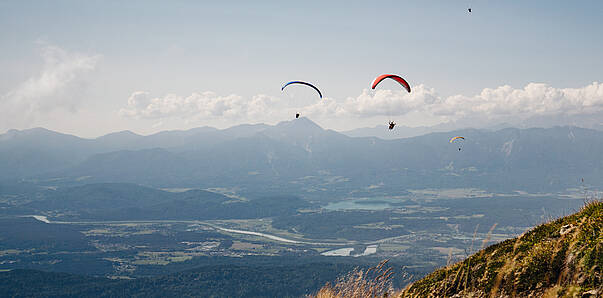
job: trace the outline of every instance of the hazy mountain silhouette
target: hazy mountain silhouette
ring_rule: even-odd
[[[385,188],[402,190],[406,188],[471,186],[501,190],[526,190],[551,191],[579,186],[581,177],[590,184],[603,179],[603,132],[575,127],[563,127],[523,129],[507,128],[495,131],[471,129],[433,133],[411,138],[384,140],[374,137],[353,138],[331,130],[326,130],[304,117],[271,125],[241,125],[222,130],[204,127],[185,131],[166,131],[144,137],[130,132],[120,132],[93,139],[85,139],[41,129],[18,131],[12,130],[0,136],[0,178],[64,178],[68,181],[86,178],[86,182],[128,182],[159,186],[236,186],[261,188],[265,190],[287,187],[305,189],[321,184],[321,188],[346,191],[380,183]],[[456,135],[466,136],[461,151],[447,140]]]

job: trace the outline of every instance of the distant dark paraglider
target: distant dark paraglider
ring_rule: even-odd
[[[472,12],[472,8],[468,8],[468,12],[471,13]]]
[[[393,130],[396,124],[395,122],[391,121],[389,123],[389,130]]]
[[[299,84],[308,86],[314,89],[318,94],[321,99],[322,99],[322,94],[320,90],[315,86],[309,83],[301,81],[291,81],[282,86],[281,91],[282,91],[288,86],[294,84]]]
[[[389,78],[394,80],[401,84],[409,93],[411,92],[411,88],[407,81],[405,80],[401,77],[397,75],[389,74],[385,74],[377,77],[373,82],[371,86],[371,89],[375,89],[378,84],[382,81]]]

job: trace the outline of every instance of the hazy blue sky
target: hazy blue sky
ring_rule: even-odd
[[[0,131],[40,126],[84,136],[95,136],[113,131],[127,129],[144,134],[167,129],[184,129],[206,125],[223,127],[238,123],[275,122],[290,119],[296,110],[288,106],[290,98],[280,93],[280,86],[288,80],[308,80],[318,85],[326,97],[325,101],[302,109],[302,113],[327,128],[343,129],[384,124],[390,117],[407,126],[427,125],[451,121],[478,127],[497,122],[507,122],[517,125],[550,125],[561,124],[596,125],[603,120],[603,69],[603,1],[379,1],[236,1],[0,1]],[[410,95],[402,93],[396,85],[388,82],[377,92],[366,91],[373,78],[381,73],[398,73],[416,87]]]

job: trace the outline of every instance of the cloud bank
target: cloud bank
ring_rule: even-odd
[[[5,94],[0,96],[0,107],[4,125],[14,125],[14,122],[22,122],[48,112],[59,109],[75,110],[82,101],[78,94],[82,89],[84,75],[94,70],[100,57],[99,55],[90,55],[67,51],[57,46],[47,45],[40,49],[44,64],[39,74],[32,76]]]
[[[158,119],[173,118],[190,119],[239,118],[243,117],[247,119],[266,116],[267,112],[279,110],[274,108],[274,105],[279,103],[279,99],[265,95],[257,95],[249,99],[236,95],[220,96],[213,92],[194,93],[188,96],[180,96],[173,94],[169,94],[163,97],[151,97],[148,92],[138,91],[133,93],[128,99],[127,107],[120,110],[120,115],[137,119]]]
[[[516,89],[510,86],[483,89],[480,93],[472,96],[461,95],[441,96],[435,90],[424,85],[415,85],[411,94],[404,91],[382,90],[375,91],[364,89],[360,95],[340,100],[328,98],[299,109],[302,114],[312,117],[338,117],[359,118],[405,116],[412,114],[431,119],[438,123],[450,122],[475,127],[481,127],[498,123],[506,123],[519,126],[532,124],[542,126],[561,125],[568,124],[592,126],[601,124],[603,117],[603,83],[593,82],[592,84],[579,88],[557,88],[541,83],[529,83],[524,88]],[[161,119],[174,118],[208,120],[219,118],[234,119],[241,119],[254,122],[267,121],[278,115],[296,113],[294,109],[287,107],[287,99],[265,95],[257,95],[249,99],[236,95],[221,96],[212,92],[194,93],[188,96],[182,96],[171,94],[161,97],[152,97],[149,93],[139,91],[133,93],[128,100],[127,107],[120,110],[120,115],[139,119]]]

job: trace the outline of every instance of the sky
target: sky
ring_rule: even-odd
[[[94,137],[125,129],[142,134],[207,126],[222,128],[244,123],[275,123],[292,119],[297,111],[325,128],[343,130],[386,124],[391,119],[404,126],[426,126],[448,123],[453,127],[489,127],[501,122],[520,127],[566,125],[593,127],[603,125],[603,32],[603,1],[381,1],[377,3],[366,1],[0,1],[0,131],[41,127],[85,137]],[[393,81],[386,81],[370,91],[370,84],[375,77],[385,73],[399,74],[410,83],[413,91],[409,94]],[[325,97],[321,101],[315,93],[298,86],[280,92],[281,85],[292,80],[308,81],[319,87]]]

